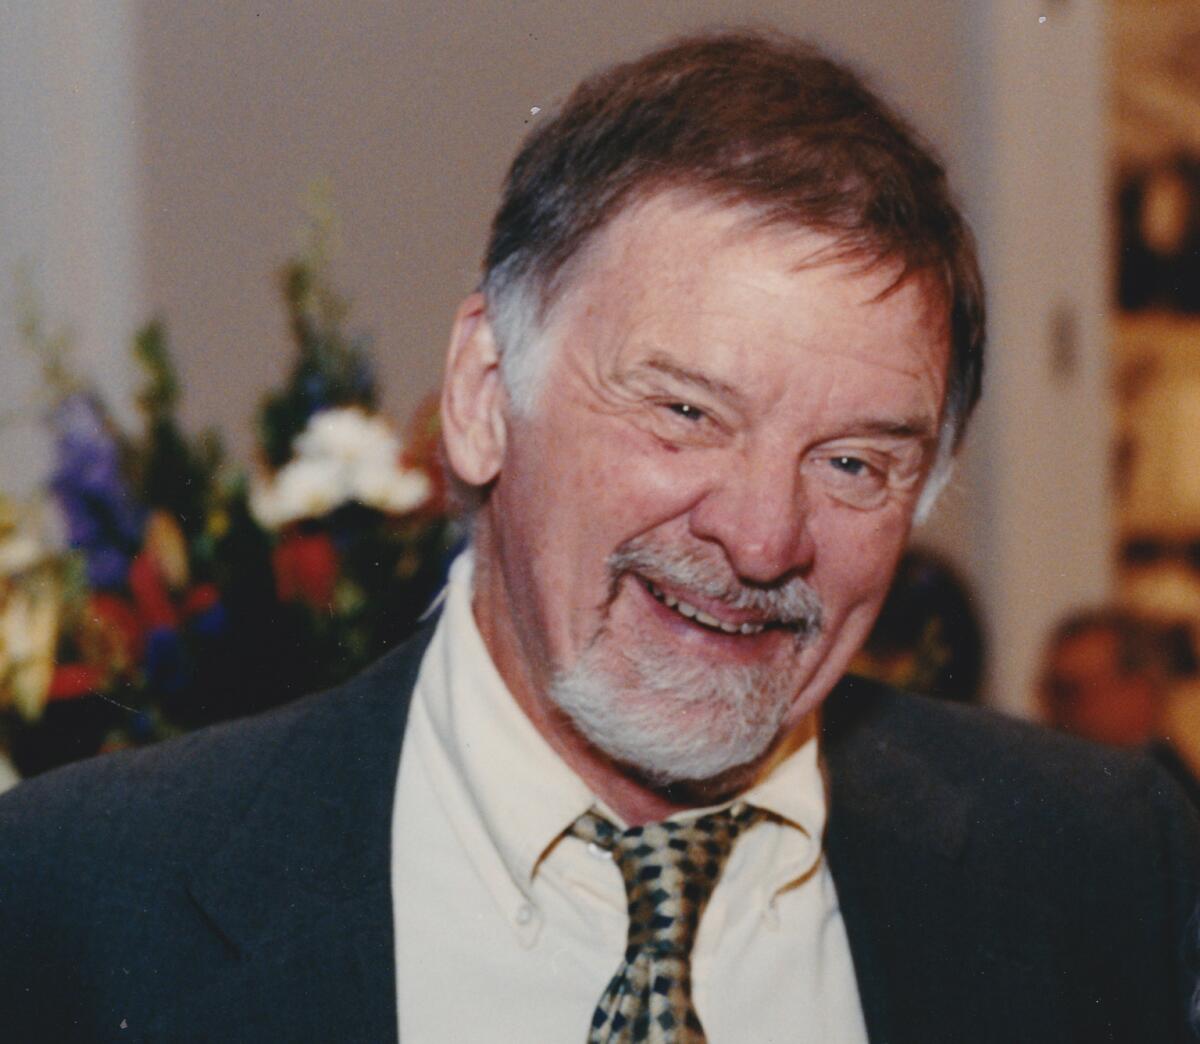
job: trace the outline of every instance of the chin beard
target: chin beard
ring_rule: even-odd
[[[646,657],[619,653],[621,669],[615,673],[600,665],[595,646],[573,668],[555,678],[549,695],[591,745],[655,785],[714,780],[761,758],[778,734],[795,694],[792,680],[779,672],[750,667],[717,667],[697,661],[674,661],[664,656],[659,663],[645,663]]]
[[[698,791],[740,778],[761,760],[778,736],[797,693],[797,681],[777,664],[748,665],[718,664],[680,655],[674,648],[649,646],[635,639],[630,648],[619,648],[605,625],[573,667],[556,674],[548,694],[590,744],[643,779],[659,787],[699,783]],[[699,591],[733,606],[752,607],[793,626],[797,651],[814,641],[821,628],[821,608],[816,593],[799,579],[792,579],[779,590],[745,589],[730,575],[728,568],[697,554],[658,548],[639,540],[620,549],[610,560],[614,600],[623,577],[631,583],[642,582],[627,575],[635,570],[641,578]]]

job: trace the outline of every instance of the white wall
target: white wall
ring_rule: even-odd
[[[1112,406],[1109,385],[1109,297],[1104,6],[1090,0],[974,0],[972,31],[978,109],[972,124],[970,184],[990,295],[990,349],[987,384],[971,478],[975,497],[969,553],[979,582],[985,586],[992,651],[990,692],[995,703],[1011,710],[1026,711],[1045,635],[1068,608],[1106,601],[1113,587],[1113,520],[1109,494]]]
[[[48,443],[37,423],[40,385],[36,367],[18,345],[15,326],[18,269],[27,272],[48,327],[72,327],[79,363],[107,393],[122,420],[131,420],[129,335],[143,314],[139,257],[140,227],[129,5],[124,0],[40,0],[36,3],[11,2],[0,6],[0,419],[0,489],[23,491],[33,486],[49,464]]]
[[[840,6],[820,0],[771,0],[732,6],[725,0],[678,2],[536,0],[523,3],[343,0],[332,18],[330,4],[316,0],[218,5],[176,0],[154,0],[136,5],[139,101],[145,120],[141,160],[146,192],[144,203],[149,299],[169,319],[187,379],[187,415],[196,421],[218,420],[246,451],[254,406],[285,361],[285,336],[272,272],[294,247],[305,189],[316,177],[331,177],[343,230],[341,284],[355,296],[357,321],[375,333],[390,405],[402,412],[437,384],[450,317],[459,299],[473,287],[492,209],[506,166],[532,121],[531,107],[549,108],[586,72],[619,57],[630,56],[669,35],[729,18],[730,11],[820,37],[878,74],[953,158],[962,135],[962,5],[956,0],[913,0]]]

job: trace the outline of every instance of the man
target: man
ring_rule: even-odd
[[[1167,736],[1167,707],[1174,672],[1195,673],[1190,644],[1178,630],[1157,625],[1120,608],[1100,608],[1073,612],[1059,623],[1048,642],[1039,697],[1044,718],[1050,725],[1092,741],[1122,748],[1144,749],[1169,771],[1195,805],[1200,805],[1200,785],[1186,757]]]
[[[806,47],[740,33],[689,39],[588,80],[520,150],[495,220],[481,291],[463,302],[452,333],[443,401],[446,459],[475,506],[472,551],[456,563],[442,610],[412,641],[354,683],[275,714],[21,787],[0,808],[0,1007],[21,1039],[536,1041],[1162,1041],[1186,1039],[1198,836],[1177,794],[1149,764],[840,677],[871,625],[916,513],[943,479],[979,391],[983,307],[971,242],[928,149],[851,74]]]

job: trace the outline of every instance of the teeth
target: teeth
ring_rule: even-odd
[[[647,584],[654,597],[686,618],[691,619],[704,626],[730,634],[752,635],[760,633],[765,629],[765,625],[746,622],[739,625],[724,622],[664,592],[652,583]]]

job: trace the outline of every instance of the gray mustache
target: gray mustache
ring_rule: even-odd
[[[608,559],[614,597],[619,579],[624,573],[635,572],[651,582],[689,591],[738,611],[748,612],[768,622],[796,630],[807,638],[820,632],[824,609],[815,590],[800,577],[792,577],[776,586],[749,586],[739,581],[725,563],[692,550],[659,547],[644,538],[634,538],[617,549]]]

